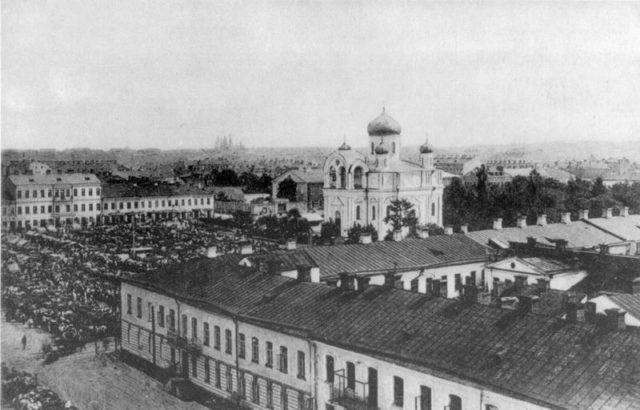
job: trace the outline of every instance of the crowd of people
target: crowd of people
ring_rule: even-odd
[[[2,367],[2,392],[3,402],[7,403],[11,403],[14,408],[20,410],[38,410],[42,409],[51,410],[72,410],[78,409],[68,402],[64,403],[57,394],[51,390],[39,384],[36,376],[24,371],[18,371],[14,368],[8,369],[3,362]]]

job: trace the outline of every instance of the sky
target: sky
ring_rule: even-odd
[[[420,144],[428,137],[432,145],[449,146],[583,140],[640,142],[640,2],[422,2],[158,0],[2,0],[2,95],[1,148],[204,148],[213,148],[217,136],[229,135],[246,146],[337,146],[345,140],[356,147],[367,144],[366,124],[385,108],[402,125],[404,145]]]

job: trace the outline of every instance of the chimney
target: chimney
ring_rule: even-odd
[[[309,265],[305,265],[301,264],[296,266],[297,274],[297,280],[301,282],[311,282],[311,271],[312,267]]]
[[[540,291],[544,291],[548,290],[549,286],[549,281],[545,279],[537,279],[537,282],[538,288]]]
[[[517,221],[517,227],[522,228],[527,228],[527,217],[525,216],[520,216]]]
[[[613,308],[609,309],[605,309],[607,329],[612,331],[618,329],[619,325],[618,324],[618,320],[620,309],[616,308]]]
[[[207,253],[206,254],[207,258],[216,258],[217,256],[217,248],[216,246],[212,246],[207,249]]]
[[[463,286],[463,301],[467,303],[472,304],[477,303],[478,297],[478,291],[475,285],[469,284],[467,284]]]
[[[566,212],[562,214],[561,218],[561,222],[565,224],[571,224],[571,214],[570,212]]]
[[[393,240],[397,242],[401,241],[402,239],[402,232],[401,230],[397,230],[393,232]]]
[[[584,209],[580,211],[579,212],[579,219],[586,220],[590,219],[589,218],[589,211],[588,209]]]
[[[517,310],[522,313],[528,313],[531,311],[533,303],[531,297],[525,296],[518,296],[518,301]]]
[[[613,216],[613,209],[611,208],[606,208],[606,209],[603,216],[608,219],[611,219]]]
[[[453,227],[451,226],[445,226],[444,230],[444,234],[447,235],[453,235]]]
[[[468,233],[468,225],[466,224],[462,224],[460,227],[460,229],[461,233],[466,234]]]
[[[246,243],[240,246],[240,254],[246,255],[249,254],[253,254],[253,248],[251,243]]]
[[[353,280],[346,271],[339,274],[340,280],[340,289],[345,290],[353,290],[354,281]]]
[[[632,294],[636,295],[640,295],[640,277],[639,277],[632,279]]]
[[[588,323],[595,324],[597,315],[596,312],[596,306],[595,302],[588,301],[585,305],[585,321]]]
[[[624,217],[628,217],[629,215],[629,208],[628,206],[624,206],[621,211],[620,216]]]
[[[529,236],[525,239],[527,239],[527,245],[530,247],[535,247],[537,242],[537,239],[535,237]]]
[[[617,329],[620,330],[625,330],[626,328],[626,324],[625,319],[626,311],[620,311],[618,312],[617,321]]]
[[[357,290],[359,291],[363,291],[369,288],[370,284],[369,286],[370,279],[369,277],[359,276],[357,277],[356,278],[356,282]]]
[[[555,245],[557,250],[562,251],[566,250],[568,243],[568,241],[564,239],[559,239],[555,241]]]
[[[385,275],[385,286],[392,288],[395,288],[396,279],[395,274],[395,272],[387,272]]]
[[[295,240],[291,239],[293,240],[288,240],[286,243],[286,249],[288,250],[292,250],[296,249],[297,245],[296,240]]]
[[[428,229],[424,228],[421,228],[417,229],[417,234],[419,238],[424,239],[425,239],[429,237],[429,233]]]
[[[501,230],[502,228],[502,218],[495,218],[493,221],[493,229],[496,230]]]
[[[362,233],[360,236],[360,243],[364,244],[368,244],[372,243],[372,238],[370,233]]]
[[[545,226],[547,225],[547,221],[546,214],[540,214],[537,218],[537,220],[536,224],[540,226]]]
[[[575,302],[574,301],[570,301],[566,303],[565,311],[566,315],[566,321],[569,323],[576,323],[577,319],[577,306]]]
[[[607,244],[600,244],[599,247],[600,254],[604,255],[608,253],[609,248]]]

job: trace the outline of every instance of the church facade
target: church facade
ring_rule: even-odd
[[[384,111],[367,125],[369,139],[366,154],[356,151],[345,143],[339,148],[328,156],[324,165],[324,221],[334,220],[339,224],[342,236],[346,236],[347,232],[354,224],[364,226],[372,224],[378,232],[379,238],[383,238],[392,227],[383,220],[391,211],[390,207],[393,200],[406,200],[412,204],[419,225],[435,224],[442,226],[443,187],[441,171],[434,168],[433,149],[426,143],[420,147],[420,163],[414,163],[400,158],[401,142],[401,126],[383,110]]]

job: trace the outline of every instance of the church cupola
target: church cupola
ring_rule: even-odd
[[[401,127],[398,122],[386,113],[386,109],[383,107],[382,113],[368,124],[367,129],[369,137],[371,149],[370,155],[378,155],[375,151],[379,145],[379,142],[385,142],[386,144],[387,153],[390,158],[399,158],[401,143],[400,139]]]
[[[376,161],[378,168],[387,168],[390,154],[390,150],[389,145],[384,142],[386,141],[381,141],[375,148]]]
[[[420,151],[421,163],[423,168],[429,170],[434,170],[433,147],[429,144],[428,139],[424,144],[420,146]]]

